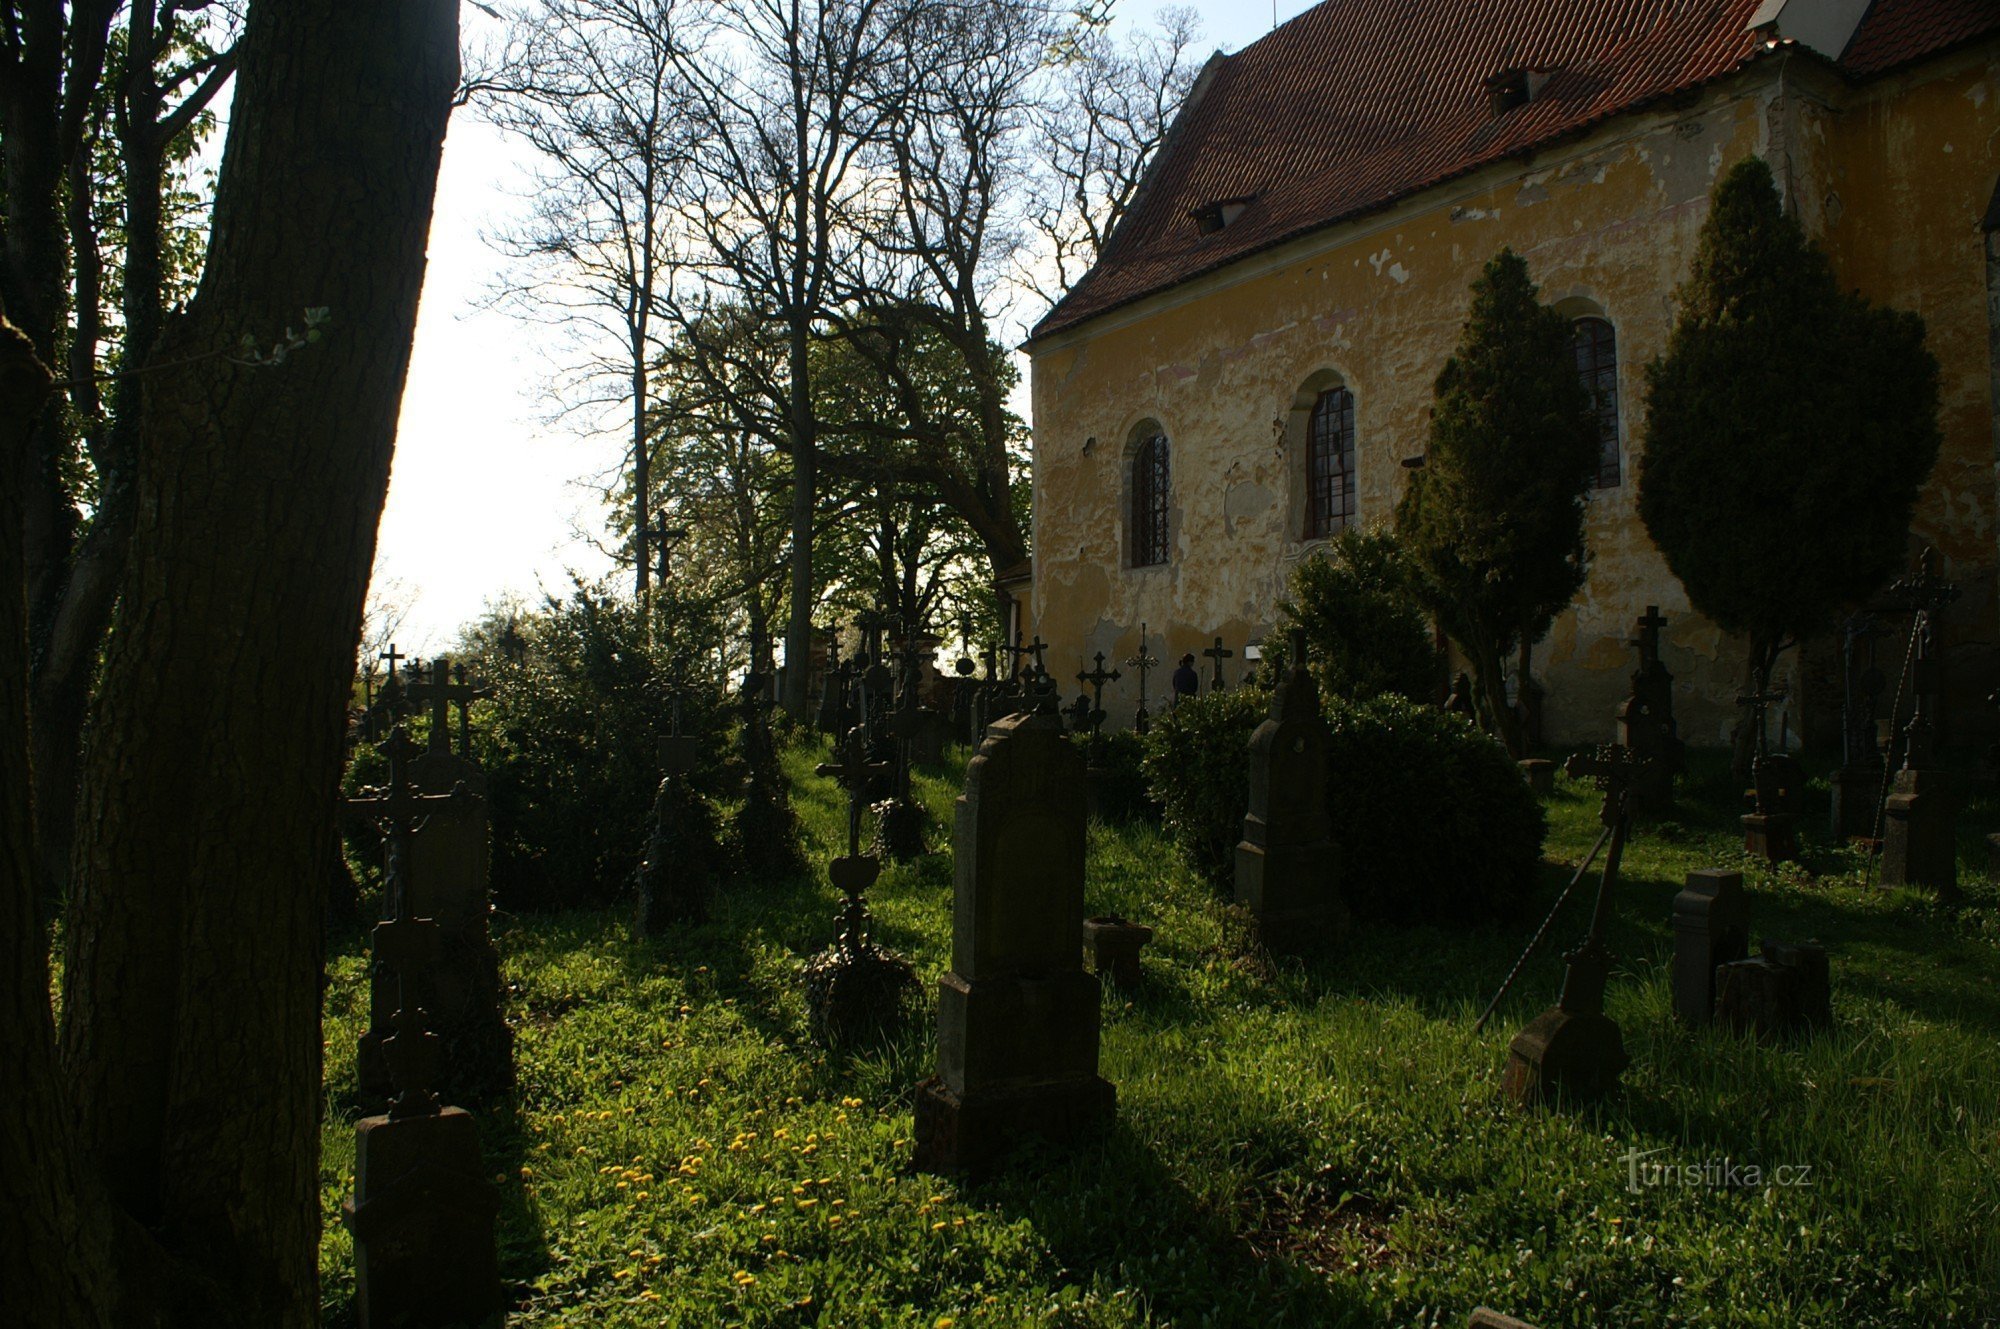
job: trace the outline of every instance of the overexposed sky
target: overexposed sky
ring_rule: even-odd
[[[386,510],[380,527],[375,579],[407,604],[398,646],[415,654],[441,649],[490,602],[512,597],[534,602],[544,588],[561,593],[575,573],[591,579],[610,570],[611,562],[589,539],[601,536],[605,513],[597,479],[618,467],[623,439],[584,436],[581,421],[555,421],[549,386],[560,351],[549,331],[485,306],[508,261],[484,239],[520,211],[526,150],[467,110],[451,122],[444,150],[425,281]],[[1271,0],[1198,0],[1205,48],[1239,49],[1271,29]],[[492,27],[478,7],[462,10],[469,40]],[[1308,0],[1278,0],[1277,17],[1286,20],[1308,7]],[[1148,19],[1152,6],[1123,0],[1121,17]]]

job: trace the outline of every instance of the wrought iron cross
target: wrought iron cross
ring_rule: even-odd
[[[1580,947],[1566,956],[1567,968],[1559,1005],[1566,1012],[1602,1014],[1604,993],[1612,959],[1605,942],[1612,906],[1612,896],[1631,819],[1630,796],[1635,780],[1652,761],[1621,745],[1613,744],[1571,754],[1564,769],[1573,780],[1589,777],[1604,796],[1599,818],[1609,834],[1609,846],[1588,933]]]
[[[1920,769],[1930,764],[1936,727],[1931,712],[1941,687],[1937,657],[1934,618],[1959,597],[1962,588],[1936,575],[1936,548],[1927,545],[1920,556],[1918,573],[1893,582],[1886,593],[1889,602],[1913,614],[1912,637],[1911,689],[1914,701],[1912,716],[1904,731],[1904,769]]]
[[[447,657],[440,656],[434,661],[428,676],[409,686],[408,694],[413,701],[421,704],[428,703],[430,714],[430,732],[428,746],[434,750],[450,750],[450,708],[456,704],[460,709],[461,749],[469,752],[469,707],[472,701],[492,696],[491,688],[468,683],[463,663],[458,666],[455,676]]]
[[[1159,660],[1150,654],[1147,644],[1147,624],[1142,621],[1141,640],[1137,653],[1123,661],[1126,666],[1137,670],[1139,681],[1139,700],[1135,720],[1135,729],[1143,735],[1149,727],[1148,694],[1148,673],[1159,665]]]
[[[1080,683],[1090,688],[1092,696],[1089,720],[1091,733],[1094,737],[1100,732],[1105,715],[1102,705],[1102,692],[1105,684],[1122,678],[1121,672],[1115,669],[1109,671],[1105,670],[1105,654],[1101,651],[1095,653],[1095,668],[1091,671],[1079,671],[1076,677]]]
[[[1213,661],[1211,685],[1212,691],[1222,691],[1225,687],[1222,672],[1222,661],[1235,655],[1234,651],[1223,646],[1223,638],[1219,635],[1214,638],[1213,646],[1202,651],[1203,656]]]

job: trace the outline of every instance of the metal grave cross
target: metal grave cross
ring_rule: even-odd
[[[468,683],[463,664],[458,667],[455,681],[449,658],[440,656],[433,663],[428,675],[408,687],[407,692],[413,703],[427,704],[430,714],[430,731],[428,745],[433,750],[450,750],[450,709],[454,704],[460,707],[461,748],[466,748],[469,738],[469,707],[472,701],[492,696],[491,688]]]
[[[1642,668],[1650,668],[1659,662],[1660,630],[1669,622],[1661,613],[1656,605],[1648,605],[1645,613],[1635,623],[1640,635],[1629,643],[1636,646],[1640,652]]]
[[[818,764],[815,774],[832,777],[848,792],[848,853],[835,859],[828,865],[831,883],[843,893],[839,944],[850,952],[865,947],[867,939],[867,915],[864,894],[880,873],[879,859],[861,854],[860,829],[867,788],[875,779],[893,769],[889,763],[867,760],[867,736],[863,725],[851,728],[837,750],[839,762]]]
[[[1121,672],[1115,669],[1109,671],[1105,670],[1105,654],[1099,650],[1095,655],[1095,668],[1091,671],[1080,671],[1076,676],[1079,682],[1091,689],[1092,697],[1089,715],[1089,727],[1093,738],[1100,733],[1103,722],[1106,717],[1102,705],[1102,692],[1105,684],[1122,678]]]
[[[1564,767],[1571,779],[1591,778],[1596,788],[1605,793],[1599,820],[1609,834],[1609,844],[1589,930],[1582,945],[1566,957],[1568,965],[1559,1005],[1564,1012],[1601,1014],[1611,959],[1605,940],[1612,908],[1612,895],[1631,822],[1631,793],[1636,778],[1652,761],[1623,746],[1614,743],[1571,755]]]
[[[677,689],[671,695],[670,732],[659,740],[658,760],[663,777],[683,774],[695,765],[699,750],[699,738],[682,732],[682,693]]]
[[[1213,646],[1202,651],[1202,655],[1213,661],[1211,685],[1211,691],[1222,691],[1225,686],[1222,673],[1222,661],[1235,655],[1234,651],[1223,646],[1223,638],[1219,635],[1214,638]]]
[[[1961,587],[1936,576],[1936,548],[1927,545],[1920,556],[1918,573],[1893,582],[1886,593],[1889,602],[1913,615],[1911,629],[1910,688],[1913,698],[1913,712],[1904,732],[1904,770],[1923,769],[1931,764],[1935,734],[1934,709],[1941,687],[1936,649],[1935,616],[1961,596]]]
[[[1139,701],[1135,721],[1135,729],[1143,735],[1149,727],[1148,696],[1148,673],[1161,662],[1147,650],[1147,624],[1142,621],[1141,640],[1137,653],[1123,661],[1125,665],[1136,670],[1139,678]]]

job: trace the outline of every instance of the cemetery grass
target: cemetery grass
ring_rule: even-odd
[[[1558,790],[1534,916],[1495,930],[1369,929],[1313,964],[1248,960],[1233,916],[1148,827],[1092,827],[1089,906],[1157,926],[1140,991],[1105,994],[1102,1071],[1118,1087],[1118,1123],[1101,1138],[1061,1154],[1030,1147],[1011,1168],[974,1185],[912,1171],[911,1091],[933,1062],[926,1019],[889,1044],[828,1054],[807,1038],[796,965],[831,936],[835,897],[822,878],[728,887],[707,923],[665,940],[631,941],[623,912],[500,918],[520,1087],[480,1118],[488,1167],[502,1194],[501,1261],[517,1326],[758,1325],[1456,1325],[1483,1303],[1544,1325],[1990,1325],[2000,1273],[2000,911],[1984,880],[1982,831],[1996,824],[1994,797],[1982,794],[1962,820],[1961,870],[1974,895],[1956,911],[1863,884],[1862,861],[1810,833],[1805,864],[1762,872],[1742,860],[1723,758],[1700,753],[1675,820],[1645,827],[1630,846],[1611,944],[1620,958],[1609,999],[1633,1062],[1616,1097],[1595,1107],[1521,1112],[1501,1106],[1498,1080],[1511,1034],[1554,998],[1564,949],[1585,929],[1591,885],[1580,888],[1484,1034],[1470,1026],[1597,832],[1595,796],[1565,781]],[[1691,868],[1745,866],[1757,937],[1824,940],[1832,951],[1836,1028],[1818,1040],[1776,1047],[1677,1026],[1670,1013],[1670,900]],[[323,1296],[329,1325],[352,1325],[352,1248],[337,1213],[351,1186],[353,1049],[366,1010],[361,937],[338,938],[327,996]],[[929,993],[949,962],[951,861],[943,852],[888,870],[872,894],[880,939],[911,958]],[[784,755],[815,867],[845,838],[844,810],[808,747]],[[946,773],[918,777],[935,847],[946,848],[963,753]]]

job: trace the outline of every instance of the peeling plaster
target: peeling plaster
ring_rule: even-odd
[[[1243,264],[1188,284],[1154,306],[1100,320],[1034,357],[1038,630],[1062,652],[1083,644],[1118,660],[1135,648],[1142,619],[1162,661],[1207,646],[1219,630],[1234,649],[1268,629],[1291,566],[1310,549],[1295,527],[1302,468],[1297,450],[1272,447],[1270,428],[1318,369],[1336,369],[1355,393],[1358,507],[1363,524],[1389,519],[1405,478],[1400,459],[1421,450],[1433,378],[1456,339],[1475,267],[1504,243],[1527,255],[1544,291],[1578,294],[1617,314],[1628,483],[1592,496],[1586,516],[1593,562],[1587,587],[1535,652],[1555,742],[1607,739],[1632,666],[1632,621],[1650,603],[1669,615],[1665,659],[1681,685],[1683,733],[1726,734],[1742,674],[1742,644],[1693,612],[1635,515],[1644,362],[1661,352],[1713,182],[1724,167],[1786,135],[1801,210],[1818,213],[1842,284],[1927,317],[1944,371],[1944,453],[1917,520],[1968,588],[1951,630],[1960,641],[1995,638],[1995,430],[1984,264],[1968,262],[1964,217],[1981,215],[2000,169],[2000,100],[1984,93],[2000,76],[2000,57],[1970,52],[1948,71],[1842,89],[1826,79],[1830,110],[1800,94],[1795,70],[1790,107],[1774,115],[1775,70],[1710,90],[1695,109],[1620,117],[1532,172],[1496,171],[1410,204],[1387,225],[1371,220],[1300,243],[1290,256]],[[1123,472],[1113,447],[1084,464],[1047,440],[1116,439],[1143,415],[1161,420],[1174,444],[1173,561],[1163,568],[1125,569],[1121,555]],[[1107,708],[1122,720],[1136,703],[1135,677],[1107,688]],[[1955,169],[1940,173],[1926,147],[1949,144]],[[1395,300],[1382,299],[1381,277],[1399,282]]]

